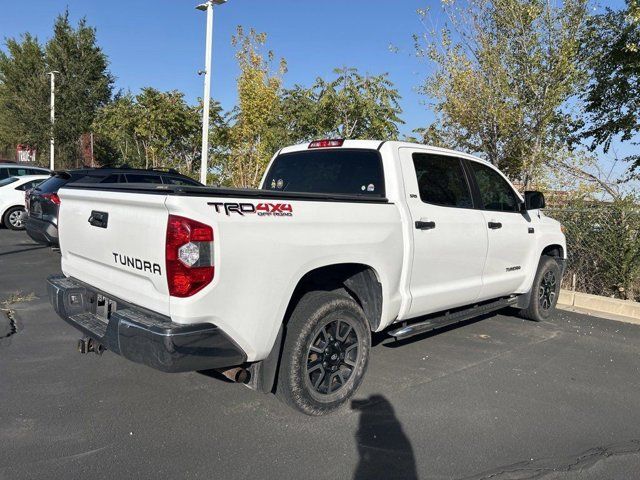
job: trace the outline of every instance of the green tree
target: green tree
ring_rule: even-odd
[[[545,165],[557,165],[559,154],[565,148],[570,119],[566,111],[567,103],[579,90],[584,83],[584,70],[579,60],[580,38],[585,27],[587,16],[587,0],[567,0],[558,6],[543,0],[445,0],[442,5],[448,19],[444,28],[439,31],[427,27],[428,10],[418,11],[426,31],[414,37],[417,55],[430,60],[435,68],[422,85],[422,92],[431,99],[437,118],[436,122],[421,132],[426,140],[481,154],[512,177],[528,186],[542,175]]]
[[[184,99],[184,94],[177,91],[162,92],[147,86],[136,97],[129,93],[116,96],[113,101],[100,109],[97,114],[93,125],[99,148],[96,152],[96,157],[100,164],[120,165],[124,164],[141,168],[166,167],[175,168],[188,175],[192,175],[199,170],[199,161],[201,157],[201,131],[202,105],[201,101],[195,106],[189,105]],[[213,146],[210,154],[215,154],[220,146],[225,144],[226,120],[223,116],[219,103],[211,100],[210,109],[210,140]]]
[[[273,153],[281,146],[282,131],[279,127],[280,95],[282,76],[286,70],[286,63],[282,59],[276,71],[272,71],[274,55],[271,51],[263,52],[266,41],[266,34],[257,32],[252,29],[247,33],[239,26],[231,42],[237,49],[236,56],[240,69],[240,74],[237,81],[238,97],[238,104],[233,113],[233,123],[229,132],[229,153],[225,157],[217,159],[221,162],[216,167],[219,181],[238,187],[256,187]]]
[[[114,80],[108,69],[108,58],[97,44],[95,28],[89,26],[83,17],[74,29],[69,20],[69,11],[64,13],[58,16],[54,24],[53,36],[46,46],[45,55],[48,70],[56,70],[60,72],[56,78],[56,110],[55,135],[57,142],[58,158],[78,161],[80,156],[79,148],[81,135],[89,132],[98,109],[109,101]]]
[[[142,89],[141,93],[136,98],[135,135],[142,147],[144,155],[144,168],[153,168],[165,165],[167,160],[165,156],[173,141],[188,134],[190,109],[184,101],[182,92],[172,91],[164,93],[150,87]]]
[[[343,67],[334,70],[335,78],[329,81],[319,78],[308,89],[298,85],[283,92],[282,110],[283,118],[286,129],[293,141],[307,141],[315,138],[328,137],[355,138],[391,140],[399,137],[398,124],[403,123],[400,117],[402,111],[399,105],[400,95],[386,74],[372,76],[360,74],[356,68]]]
[[[202,98],[195,107],[186,105],[181,130],[182,134],[173,138],[169,145],[167,156],[169,165],[185,174],[195,176],[200,170],[202,131]],[[223,113],[221,105],[212,98],[209,109],[210,112],[208,166],[219,164],[218,158],[225,156],[227,152],[229,131],[228,116]]]
[[[636,0],[627,0],[627,9],[618,11],[607,9],[604,14],[595,16],[591,19],[585,50],[588,54],[588,60],[591,76],[591,81],[584,95],[586,119],[582,132],[582,138],[591,140],[591,150],[601,145],[606,153],[609,149],[612,141],[618,135],[622,141],[631,141],[640,131],[640,2]],[[631,162],[631,171],[640,167],[640,155],[633,155],[625,159]]]
[[[26,34],[20,40],[6,39],[6,52],[0,52],[0,142],[11,145],[26,144],[36,148],[41,159],[48,155],[51,126],[49,115],[49,80],[46,73],[55,70],[59,72],[56,77],[56,113],[55,132],[58,166],[67,166],[79,163],[81,155],[80,148],[81,135],[89,132],[97,110],[110,100],[113,78],[109,72],[107,58],[97,44],[95,29],[87,25],[86,19],[81,19],[75,28],[70,24],[68,11],[56,18],[52,37],[43,48],[34,36]]]
[[[43,48],[35,37],[25,34],[20,41],[13,39],[6,40],[6,52],[0,51],[0,143],[12,149],[18,144],[25,144],[37,149],[39,158],[43,158],[42,152],[47,152],[50,138],[49,101],[49,90],[46,74],[46,66]]]
[[[117,95],[113,101],[99,109],[93,122],[93,126],[100,148],[95,150],[96,160],[101,164],[127,164],[131,166],[139,166],[144,164],[144,153],[141,145],[136,136],[136,127],[139,116],[135,98],[130,92],[123,95]]]

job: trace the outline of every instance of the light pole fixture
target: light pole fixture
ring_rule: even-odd
[[[46,74],[50,76],[50,118],[51,126],[50,149],[50,170],[54,171],[55,147],[54,131],[55,113],[55,75],[61,73],[58,71],[54,70]]]
[[[200,178],[200,182],[206,186],[207,179],[209,141],[208,143],[209,127],[209,116],[211,92],[211,67],[212,45],[213,21],[213,5],[221,5],[227,2],[227,0],[209,0],[197,6],[196,9],[207,12],[206,40],[205,55],[204,87],[203,104],[202,139]]]

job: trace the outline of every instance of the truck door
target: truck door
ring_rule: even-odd
[[[535,230],[530,218],[526,212],[521,212],[521,201],[507,180],[496,169],[476,161],[467,160],[467,163],[478,194],[488,235],[488,250],[487,259],[483,274],[483,286],[480,299],[490,299],[515,293],[521,286],[533,266],[529,265],[533,248],[535,244]]]
[[[427,150],[400,148],[400,156],[408,205],[412,219],[413,245],[413,257],[410,280],[411,304],[407,317],[413,317],[471,303],[478,299],[482,286],[482,276],[487,250],[488,234],[482,210],[475,209],[469,181],[460,159],[454,156],[431,153]]]

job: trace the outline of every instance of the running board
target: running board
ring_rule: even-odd
[[[420,334],[428,332],[468,320],[481,315],[510,306],[515,305],[518,301],[518,296],[504,298],[484,304],[478,304],[466,309],[453,312],[449,311],[442,315],[429,318],[429,319],[406,325],[391,331],[388,334],[398,340],[405,339]]]

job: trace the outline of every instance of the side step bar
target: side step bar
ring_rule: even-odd
[[[467,308],[453,312],[449,311],[443,314],[410,324],[406,324],[399,328],[390,331],[388,334],[398,340],[400,340],[441,328],[468,320],[475,317],[510,306],[515,305],[518,301],[518,296],[503,298],[487,303],[474,305],[473,307]]]

